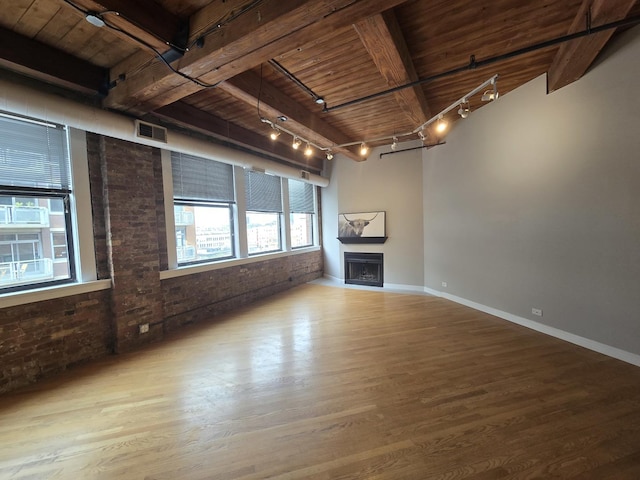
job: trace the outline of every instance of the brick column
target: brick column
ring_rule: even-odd
[[[112,281],[112,310],[117,352],[122,352],[163,337],[162,316],[161,288],[159,274],[159,248],[157,216],[157,196],[155,166],[161,162],[160,150],[107,137],[101,137],[101,163],[109,268]],[[146,323],[151,324],[150,331],[143,334],[139,333],[139,326]]]

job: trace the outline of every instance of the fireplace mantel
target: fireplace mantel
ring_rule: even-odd
[[[388,237],[384,236],[385,237],[336,237],[342,244],[381,244],[385,243]]]

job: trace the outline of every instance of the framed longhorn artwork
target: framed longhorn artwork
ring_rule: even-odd
[[[383,243],[387,240],[386,233],[386,220],[384,211],[342,213],[338,214],[338,239],[343,243]]]

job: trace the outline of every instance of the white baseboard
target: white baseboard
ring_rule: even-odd
[[[390,290],[394,290],[406,292],[417,293],[425,293],[424,287],[412,285],[396,284],[391,284],[385,283],[383,288],[386,288]]]
[[[425,287],[424,292],[441,297],[446,299],[492,315],[525,327],[554,337],[588,349],[640,367],[640,355],[629,352],[586,338],[534,321],[521,317],[456,296],[447,293],[429,289]]]

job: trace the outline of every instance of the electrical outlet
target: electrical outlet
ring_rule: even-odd
[[[543,310],[538,308],[532,308],[532,314],[536,316],[542,317],[543,315]]]
[[[139,333],[141,334],[148,333],[149,331],[149,323],[147,323],[139,325]]]
[[[441,286],[446,288],[448,286],[447,282],[443,281],[442,283],[441,281]]]

